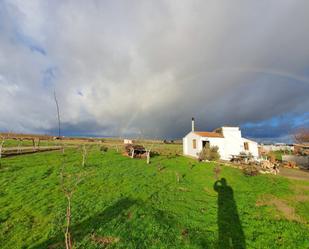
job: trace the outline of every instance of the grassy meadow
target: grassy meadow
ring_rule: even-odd
[[[309,182],[292,180],[277,176],[263,175],[252,177],[244,176],[240,170],[222,165],[219,178],[227,179],[216,182],[215,172],[215,163],[201,163],[179,155],[181,149],[179,145],[163,145],[156,149],[161,155],[153,157],[149,166],[144,160],[125,157],[113,147],[103,154],[97,145],[88,150],[85,166],[81,166],[82,156],[80,148],[67,148],[64,155],[57,151],[11,157],[1,159],[0,174],[0,248],[5,249],[29,248],[34,249],[48,248],[50,249],[65,248],[63,231],[65,222],[66,200],[60,185],[60,173],[63,166],[66,173],[65,184],[72,186],[78,182],[72,201],[72,217],[71,232],[75,248],[93,249],[98,248],[256,248],[309,248]]]

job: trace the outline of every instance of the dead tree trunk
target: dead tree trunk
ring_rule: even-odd
[[[87,150],[85,145],[83,145],[82,150],[82,166],[84,167],[86,159],[87,154]]]

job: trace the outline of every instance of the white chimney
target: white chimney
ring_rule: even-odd
[[[195,121],[193,116],[192,118],[192,132],[196,131],[195,130]]]

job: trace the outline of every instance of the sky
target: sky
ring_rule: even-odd
[[[0,130],[27,133],[40,133],[57,135],[57,115],[54,97],[55,91],[59,103],[61,120],[61,131],[63,135],[85,136],[95,136],[171,138],[181,138],[191,130],[191,117],[196,117],[196,130],[210,130],[225,125],[241,126],[243,135],[261,141],[290,141],[293,131],[301,127],[309,127],[309,0],[222,0],[218,1],[198,0],[185,1],[179,0],[128,1],[80,0],[0,0]]]

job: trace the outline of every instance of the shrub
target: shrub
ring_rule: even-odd
[[[215,176],[216,180],[219,180],[219,176],[221,172],[221,169],[219,165],[216,165],[214,169]]]
[[[274,152],[270,151],[267,155],[268,160],[272,163],[275,163],[276,161],[276,156]]]
[[[100,149],[101,152],[107,152],[108,151],[108,147],[104,146],[101,146]]]
[[[151,157],[159,156],[161,154],[159,152],[155,151],[151,151],[150,154]]]
[[[243,171],[244,175],[249,176],[255,176],[259,174],[259,172],[258,168],[254,165],[249,165],[245,167],[244,166]]]
[[[216,146],[213,146],[209,147],[204,147],[202,151],[198,154],[198,157],[199,161],[207,160],[211,161],[215,161],[220,159],[220,156],[218,152],[219,148]]]

